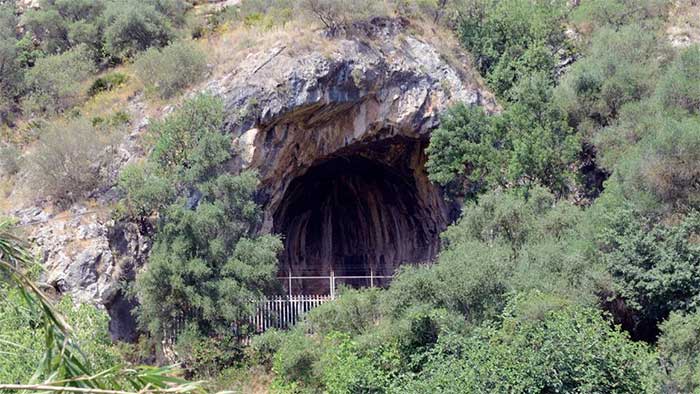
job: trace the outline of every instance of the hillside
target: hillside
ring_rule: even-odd
[[[13,0],[0,2],[0,208],[7,219],[0,219],[0,312],[0,392],[32,388],[23,384],[141,392],[238,390],[243,392],[304,393],[523,392],[690,393],[700,389],[700,87],[699,4],[684,1],[394,0],[258,0],[191,2],[180,0]],[[180,369],[154,370],[136,365],[172,365]],[[47,351],[57,355],[52,362],[39,362]]]

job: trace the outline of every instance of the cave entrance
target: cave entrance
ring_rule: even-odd
[[[373,280],[366,278],[348,278],[335,280],[337,285],[343,284],[355,287],[382,286],[388,284],[388,279],[375,277],[391,276],[400,264],[426,262],[434,258],[438,250],[439,234],[447,224],[446,211],[439,190],[428,182],[424,169],[424,141],[409,139],[396,139],[355,147],[318,161],[303,174],[291,181],[274,216],[274,231],[284,236],[285,250],[281,260],[280,277],[318,277],[314,279],[291,280],[293,294],[328,294],[330,290],[329,280],[321,277],[375,276]]]

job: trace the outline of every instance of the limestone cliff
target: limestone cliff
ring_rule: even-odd
[[[400,263],[428,261],[438,253],[439,235],[454,214],[442,198],[441,190],[429,182],[424,167],[426,159],[424,152],[431,131],[438,125],[440,113],[453,103],[460,101],[496,110],[494,100],[473,75],[466,54],[456,51],[446,52],[435,43],[425,39],[406,20],[380,19],[352,27],[352,31],[319,32],[326,44],[319,48],[281,41],[271,47],[261,48],[217,75],[195,91],[208,90],[225,98],[228,131],[231,135],[232,147],[240,152],[230,169],[257,168],[263,183],[259,199],[266,213],[261,231],[282,233],[286,246],[280,271],[302,274],[324,274],[333,269],[338,274],[352,275],[372,269],[375,274],[390,275]],[[51,288],[108,306],[115,316],[128,309],[119,292],[119,280],[133,278],[134,273],[147,259],[149,240],[137,226],[113,223],[107,213],[92,215],[75,207],[58,218],[36,207],[15,212],[30,228],[48,270],[45,278]],[[133,160],[140,149],[126,149],[133,156],[124,161]],[[135,130],[137,134],[148,122],[144,119]],[[133,134],[126,145],[133,144]]]

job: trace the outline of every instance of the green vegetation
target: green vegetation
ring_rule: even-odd
[[[395,0],[382,2],[362,0],[248,0],[217,13],[197,34],[225,29],[227,22],[269,30],[299,20],[351,37],[356,23],[377,16],[410,18],[417,30],[436,23],[453,30],[500,105],[493,113],[458,102],[444,113],[427,149],[427,173],[462,210],[460,218],[443,232],[440,252],[433,264],[400,268],[388,289],[340,289],[340,297],[309,312],[300,323],[286,331],[271,330],[248,341],[251,300],[278,292],[275,276],[282,244],[278,236],[260,233],[262,217],[256,172],[238,171],[230,134],[225,134],[223,101],[206,93],[187,98],[162,120],[149,120],[145,160],[128,165],[118,175],[119,200],[113,219],[136,222],[153,237],[150,259],[127,290],[140,303],[136,311],[148,353],[166,343],[189,377],[211,380],[213,387],[229,388],[257,373],[269,377],[271,391],[278,394],[331,393],[700,393],[700,45],[674,49],[668,42],[666,17],[672,5],[666,0],[587,0],[578,5],[562,0]],[[0,144],[0,176],[9,177],[26,168],[26,180],[39,194],[67,204],[81,199],[118,177],[112,166],[119,136],[130,115],[122,111],[81,116],[78,107],[85,96],[101,99],[136,75],[150,95],[167,100],[202,81],[209,70],[207,55],[187,36],[188,3],[176,0],[48,0],[19,17],[12,2],[0,2],[0,121],[9,125],[25,116],[63,117],[29,124],[39,138],[24,155],[10,142]],[[72,309],[67,298],[54,307],[22,272],[29,260],[3,222],[0,230],[0,382],[37,383],[148,392],[176,384],[172,391],[198,389],[170,376],[172,370],[146,367],[123,368],[125,358],[105,338],[105,314],[87,306]],[[117,63],[125,63],[126,72],[105,71]],[[79,330],[73,335],[61,315]]]
[[[81,83],[94,71],[95,67],[90,57],[86,46],[80,46],[61,54],[38,59],[35,66],[26,73],[26,82],[27,94],[23,104],[27,112],[41,114],[47,113],[52,114],[62,112],[69,109],[80,101],[85,92]]]
[[[60,311],[33,282],[24,270],[33,266],[33,261],[15,234],[12,224],[4,219],[0,224],[0,277],[3,281],[0,291],[10,298],[3,298],[0,308],[3,312],[0,325],[7,330],[0,331],[0,349],[3,355],[0,365],[5,367],[12,361],[12,369],[0,369],[0,390],[4,392],[24,392],[31,391],[64,392],[74,390],[130,393],[159,393],[164,391],[177,393],[202,392],[199,386],[173,376],[174,369],[143,366],[128,366],[115,358],[115,354],[106,343],[104,331],[99,330],[105,321],[103,314],[88,306],[84,306],[70,313],[71,321],[84,331],[77,336]],[[83,349],[93,352],[89,359]],[[63,304],[62,308],[69,309],[73,305]],[[28,365],[38,360],[32,370]],[[5,383],[5,378],[9,379],[10,384]]]
[[[108,125],[93,126],[87,119],[78,118],[72,120],[52,122],[40,131],[40,136],[35,149],[26,159],[27,172],[36,193],[41,196],[51,196],[58,202],[66,203],[78,201],[97,188],[105,185],[113,170],[118,144],[123,134],[121,127]]]
[[[135,62],[135,71],[148,90],[154,92],[162,98],[168,98],[188,87],[205,78],[207,73],[206,54],[190,43],[181,41],[172,44],[162,49],[152,48],[141,55]]]
[[[223,102],[211,96],[201,95],[185,102],[181,108],[164,120],[151,126],[156,143],[147,163],[124,170],[119,184],[126,193],[123,212],[127,215],[142,220],[156,212],[162,215],[147,269],[138,276],[134,289],[140,302],[139,322],[156,338],[173,329],[179,320],[185,319],[189,327],[188,341],[180,346],[205,349],[214,343],[226,344],[231,341],[231,324],[237,324],[239,336],[247,331],[245,318],[253,306],[249,301],[273,290],[274,278],[277,268],[277,254],[281,249],[281,242],[277,237],[269,235],[255,236],[254,230],[260,219],[260,207],[252,200],[258,181],[253,171],[234,175],[228,174],[223,166],[230,157],[230,140],[223,132]],[[193,369],[207,370],[196,366],[201,362],[193,349]],[[192,338],[198,335],[208,342],[197,345]]]

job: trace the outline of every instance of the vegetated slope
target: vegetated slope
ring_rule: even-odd
[[[425,165],[430,179],[443,187],[453,201],[464,201],[462,217],[442,234],[442,249],[433,266],[403,268],[388,290],[347,291],[337,301],[318,308],[291,332],[268,332],[243,349],[227,328],[247,312],[239,301],[270,286],[279,241],[254,232],[263,214],[255,201],[255,174],[231,174],[247,156],[232,160],[222,130],[236,123],[222,121],[223,116],[266,117],[247,108],[235,115],[212,96],[198,96],[152,127],[156,147],[145,162],[121,174],[122,201],[118,213],[137,227],[150,229],[157,214],[155,245],[150,266],[138,280],[136,289],[144,305],[140,311],[141,325],[156,336],[186,308],[195,309],[193,323],[179,335],[175,355],[195,377],[214,378],[220,387],[228,387],[242,374],[241,361],[262,366],[275,376],[270,388],[278,392],[618,392],[693,392],[699,388],[697,305],[700,294],[699,203],[700,105],[700,49],[695,45],[674,49],[664,32],[679,12],[665,1],[584,1],[577,3],[521,0],[466,2],[408,3],[406,10],[365,1],[304,1],[310,16],[331,35],[356,35],[349,11],[362,10],[365,18],[390,12],[407,12],[419,27],[421,19],[446,23],[473,57],[475,65],[500,102],[501,112],[487,114],[482,108],[458,103],[444,113],[438,128],[432,132]],[[195,71],[203,64],[183,46],[147,54],[136,63],[150,97],[169,97],[167,87],[182,88],[178,81],[158,72],[161,66],[180,63]],[[242,2],[242,28],[231,35],[247,46],[251,25],[273,30],[263,41],[290,34],[288,27],[275,31],[277,22],[294,24],[296,7],[286,2]],[[230,47],[224,34],[207,36],[226,71]],[[118,117],[71,125],[68,129],[99,131],[120,123]],[[293,28],[302,54],[304,44],[322,45],[326,40]],[[127,235],[122,248],[135,256],[149,249]],[[69,64],[82,56],[79,48],[54,61]],[[272,145],[279,140],[252,133],[252,140]],[[212,18],[217,23],[226,20],[225,12]]]

